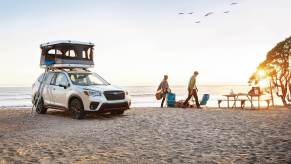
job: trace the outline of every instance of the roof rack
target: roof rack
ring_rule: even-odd
[[[88,72],[89,71],[91,71],[87,69],[89,68],[81,67],[46,67],[46,70],[49,71],[54,71],[59,70],[68,72],[69,71],[80,71],[80,70]]]
[[[85,69],[92,68],[95,66],[93,65],[76,64],[52,64],[50,65],[41,65],[42,68],[50,68],[48,69],[53,68],[78,68]]]

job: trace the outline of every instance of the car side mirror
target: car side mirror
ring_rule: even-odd
[[[66,89],[71,85],[69,84],[65,84],[67,85],[61,84],[60,83],[59,87],[64,87],[62,88]]]

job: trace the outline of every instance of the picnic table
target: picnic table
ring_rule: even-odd
[[[230,108],[230,102],[234,102],[233,103],[231,107],[232,108],[236,108],[238,100],[240,103],[241,101],[240,107],[243,108],[245,107],[245,102],[248,101],[250,102],[252,110],[253,108],[254,110],[254,102],[257,101],[258,103],[258,109],[261,109],[261,105],[260,102],[262,101],[266,101],[267,103],[267,109],[269,109],[269,106],[271,99],[262,99],[261,97],[265,95],[263,94],[257,94],[239,93],[236,94],[234,93],[231,94],[227,94],[222,96],[226,97],[226,100],[221,100],[223,99],[218,100],[218,104],[219,108],[222,101],[227,101],[227,108]]]

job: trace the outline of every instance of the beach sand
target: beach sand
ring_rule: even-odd
[[[291,110],[286,109],[270,110],[243,110],[211,109],[202,110],[186,109],[135,108],[121,116],[102,116],[90,115],[84,120],[75,120],[62,111],[49,110],[48,114],[31,116],[29,109],[0,109],[0,163],[20,162],[63,163],[183,163],[291,163]]]

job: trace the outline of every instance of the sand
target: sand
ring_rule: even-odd
[[[29,109],[0,109],[0,163],[15,163],[19,162],[36,163],[291,163],[291,109],[267,110],[243,110],[209,109],[204,110],[182,109],[136,108],[127,112],[122,116],[102,116],[90,115],[84,120],[75,120],[62,111],[49,110],[48,114],[31,117]]]

